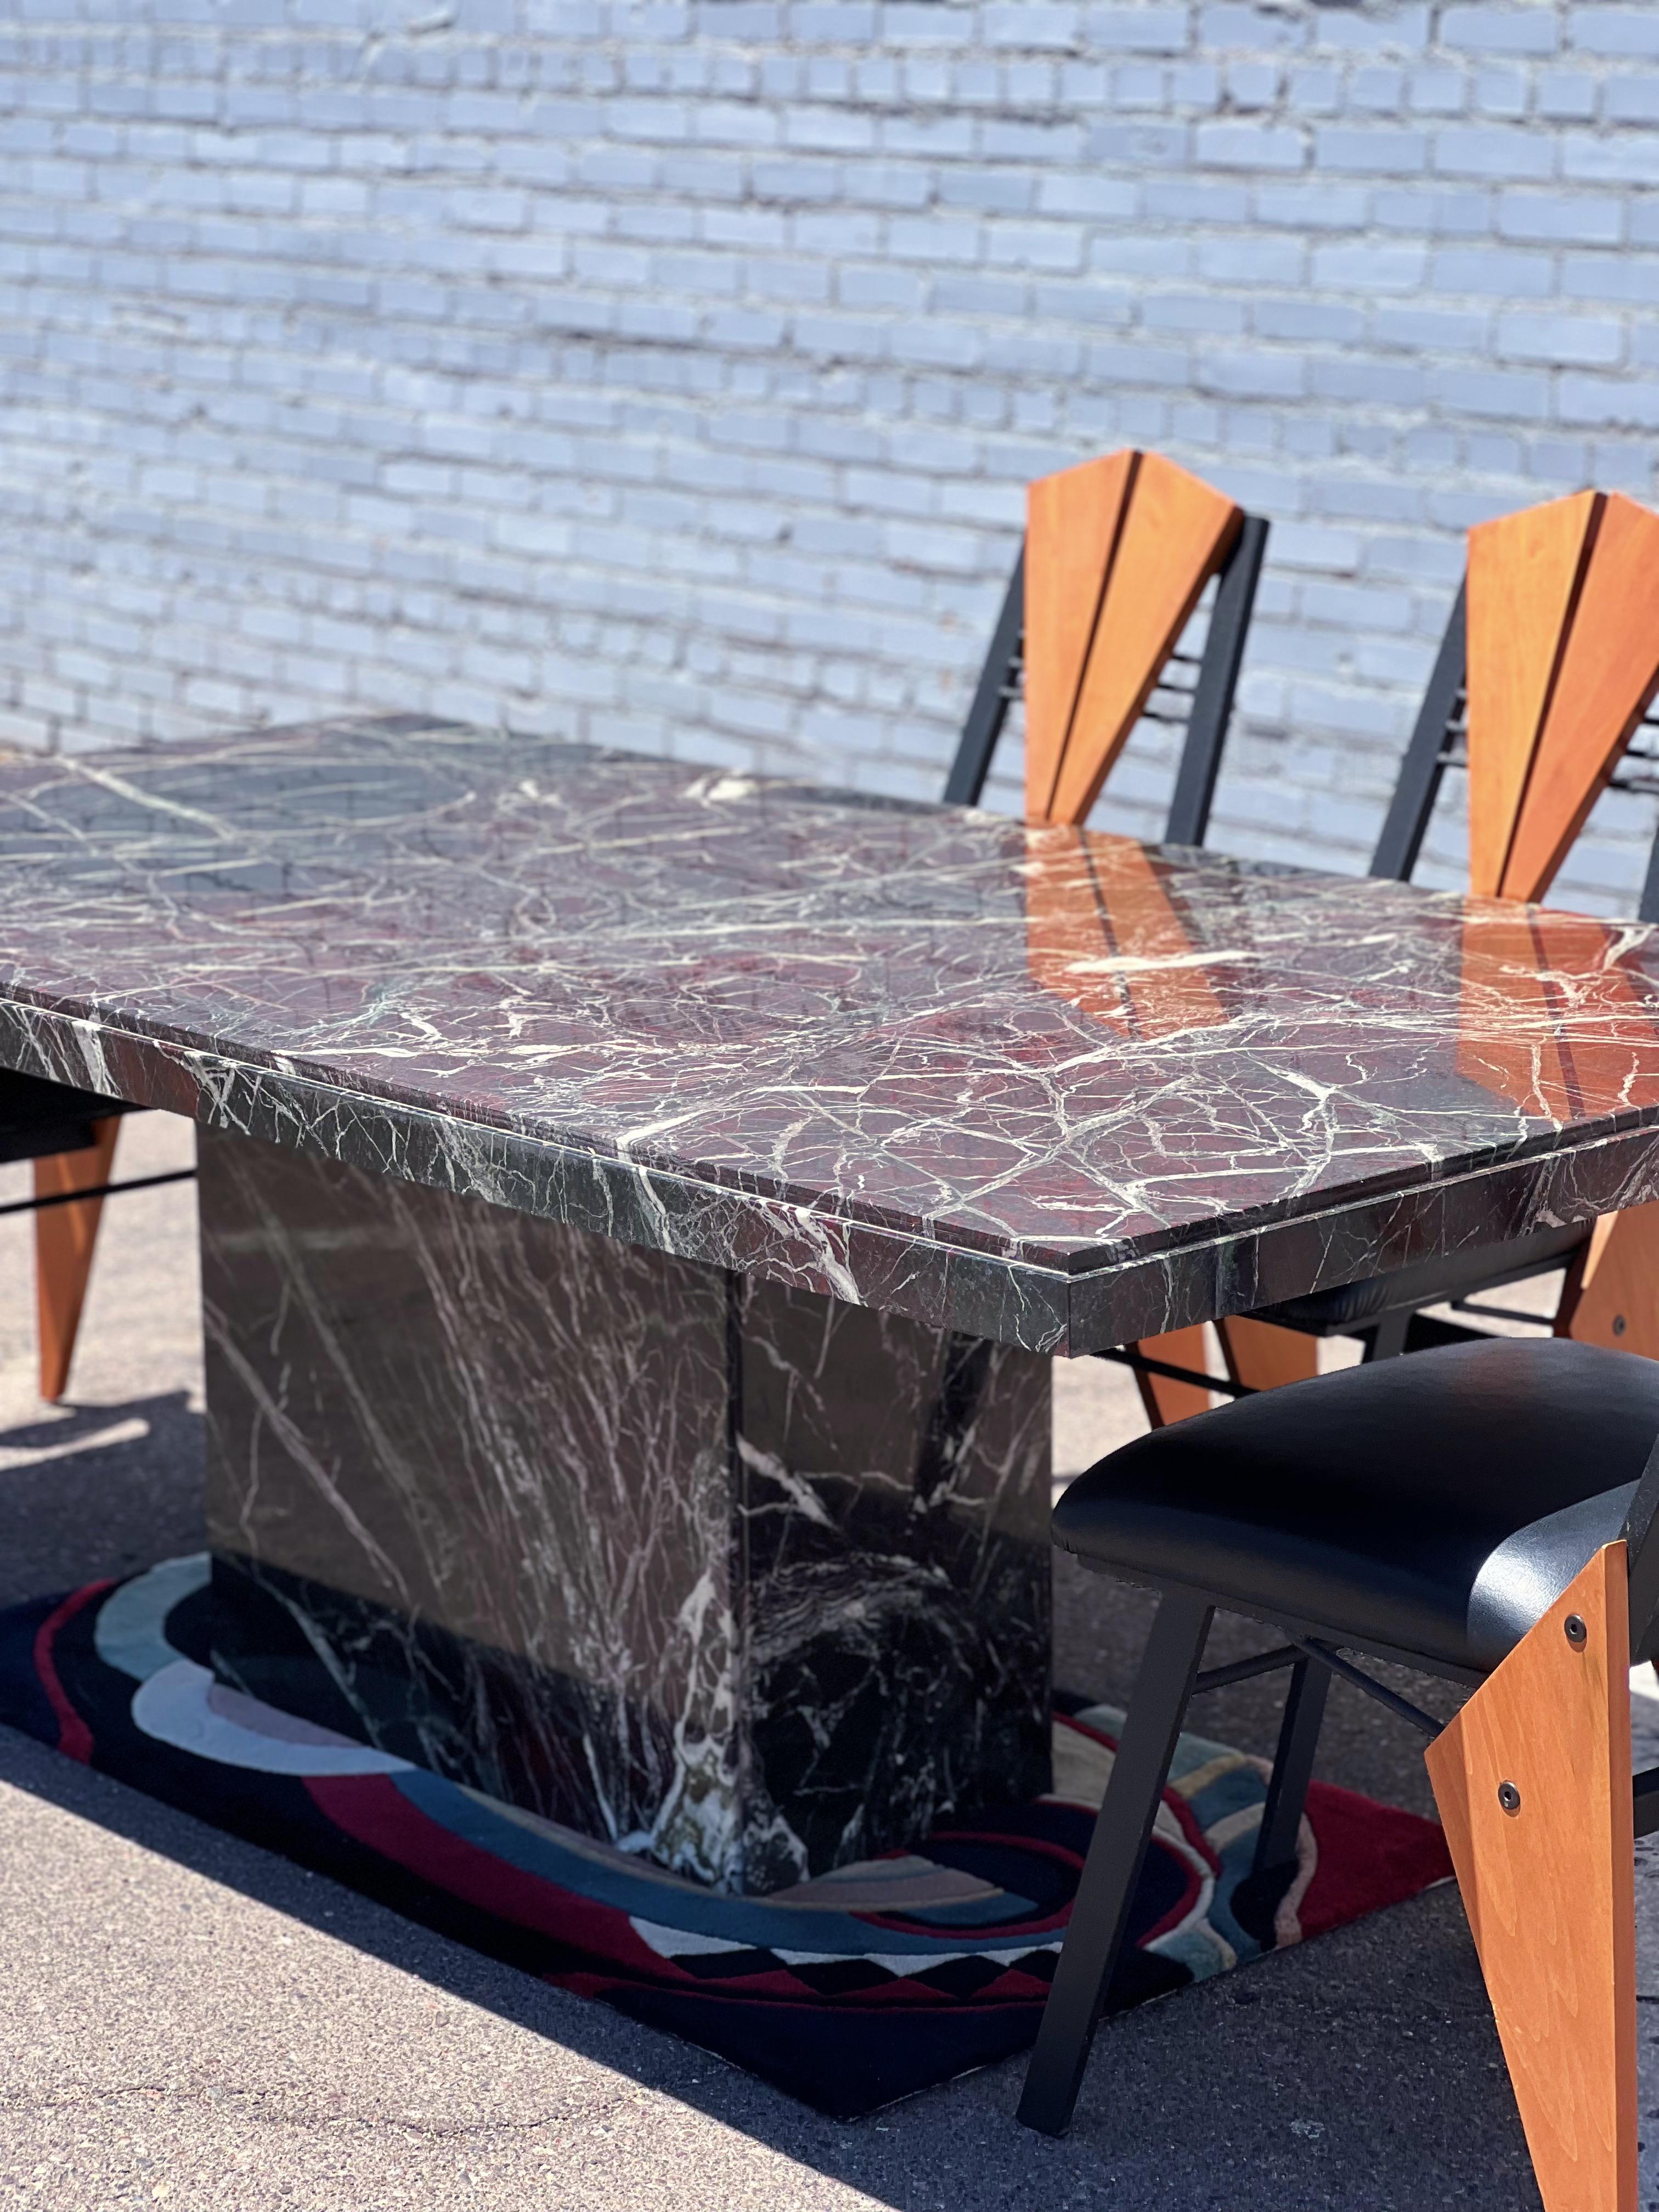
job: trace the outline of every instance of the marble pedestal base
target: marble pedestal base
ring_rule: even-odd
[[[1048,1784],[1048,1376],[1047,1360],[256,1142],[203,1132],[200,1161],[216,1671],[227,1684],[728,1891],[763,1892],[919,1838],[944,1814],[1039,1791]]]

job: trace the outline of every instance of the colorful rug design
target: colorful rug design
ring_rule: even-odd
[[[760,1899],[720,1897],[638,1859],[217,1686],[206,1667],[208,1561],[198,1556],[0,1613],[0,1720],[208,1822],[299,1861],[454,1939],[714,2051],[831,2115],[849,2118],[1030,2045],[1113,1756],[1119,1711],[1073,1700],[1055,1716],[1054,1794],[980,1813],[934,1833],[915,1852],[873,1860]],[[1249,1872],[1267,1784],[1262,1762],[1189,1735],[1182,1739],[1134,1910],[1133,1942],[1111,1991],[1114,2009],[1158,1996],[1414,1894],[1451,1872],[1439,1831],[1430,1822],[1325,1784],[1311,1790],[1295,1877],[1258,1881]]]

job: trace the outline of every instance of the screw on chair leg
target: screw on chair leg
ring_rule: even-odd
[[[1100,2011],[1122,1942],[1158,1808],[1212,1616],[1213,1607],[1194,1592],[1171,1589],[1163,1596],[1141,1662],[1017,2114],[1021,2124],[1053,2136],[1063,2134],[1069,2124]]]
[[[1296,1863],[1299,1832],[1331,1680],[1331,1670],[1315,1660],[1304,1659],[1293,1667],[1252,1870],[1257,1874]]]

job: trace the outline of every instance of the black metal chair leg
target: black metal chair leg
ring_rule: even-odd
[[[1214,1608],[1197,1593],[1170,1589],[1162,1598],[1136,1680],[1111,1776],[1083,1870],[1067,1931],[1017,2113],[1021,2124],[1053,2136],[1063,2134],[1069,2124],[1097,2022],[1126,1930],[1129,1911]]]
[[[1413,1315],[1410,1310],[1402,1308],[1384,1314],[1365,1337],[1362,1364],[1403,1355]]]
[[[1298,1836],[1331,1678],[1331,1670],[1316,1660],[1304,1659],[1293,1667],[1252,1870],[1255,1875],[1296,1863]]]

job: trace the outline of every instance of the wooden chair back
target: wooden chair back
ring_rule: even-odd
[[[1186,735],[1167,833],[1170,842],[1200,843],[1205,831],[1268,526],[1163,456],[1127,449],[1038,480],[1029,488],[1027,533],[945,797],[949,803],[976,804],[1003,720],[1023,675],[1025,704],[1025,816],[1035,823],[1079,823],[1085,818],[1141,714],[1186,723]],[[1207,582],[1221,577],[1194,682],[1154,699]]]
[[[1659,517],[1624,495],[1589,491],[1476,526],[1470,533],[1468,568],[1373,862],[1373,873],[1406,878],[1412,873],[1445,768],[1468,766],[1470,888],[1474,893],[1530,902],[1543,898],[1603,788],[1659,789],[1659,779],[1642,772],[1615,774],[1659,690]],[[1659,842],[1639,909],[1644,919],[1659,919]]]

